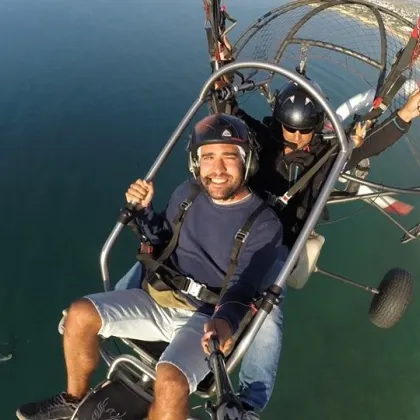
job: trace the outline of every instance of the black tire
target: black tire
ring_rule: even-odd
[[[369,311],[370,321],[376,326],[380,328],[391,328],[397,323],[404,314],[408,306],[411,301],[413,288],[413,280],[411,274],[403,269],[397,268],[393,268],[385,275],[378,288],[380,294],[376,294],[372,300]]]

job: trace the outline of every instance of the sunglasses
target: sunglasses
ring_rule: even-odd
[[[292,127],[287,126],[283,124],[282,123],[283,128],[287,131],[291,133],[294,133],[298,131],[303,135],[308,134],[314,131],[314,128],[302,129],[296,129]]]

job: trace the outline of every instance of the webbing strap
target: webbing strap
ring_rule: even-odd
[[[371,120],[376,119],[388,108],[395,96],[407,79],[403,74],[403,72],[413,65],[414,62],[417,58],[417,50],[420,44],[420,18],[418,18],[417,23],[414,27],[407,45],[397,53],[396,60],[391,67],[388,76],[378,91],[374,103],[373,108],[360,118],[361,121]]]
[[[158,262],[148,255],[142,255],[137,258],[146,265],[151,271],[147,278],[145,279],[156,291],[166,291],[173,290],[182,292],[191,296],[193,296],[202,301],[214,305],[216,305],[219,300],[219,294],[207,288],[206,285],[197,282],[193,279],[186,276],[180,275],[178,271],[172,269],[162,262]]]
[[[223,281],[220,295],[223,295],[228,285],[230,278],[234,273],[237,268],[238,264],[239,255],[242,248],[249,234],[252,225],[258,216],[264,209],[266,205],[265,203],[261,203],[251,214],[248,218],[243,226],[237,233],[235,236],[234,243],[231,253],[230,258],[230,262],[225,276]]]
[[[215,56],[216,48],[216,44],[215,42],[213,33],[212,28],[205,28],[207,38],[208,46],[208,50],[210,57],[214,57]]]
[[[187,199],[181,203],[180,208],[178,212],[173,221],[174,226],[172,238],[167,246],[160,255],[156,260],[160,262],[167,260],[176,248],[178,241],[182,225],[188,210],[196,198],[199,194],[201,190],[200,186],[197,184],[192,184],[193,191]]]
[[[219,300],[219,294],[207,288],[206,285],[199,283],[188,277],[180,275],[174,277],[170,280],[172,288],[170,289],[180,291],[186,294],[194,297],[204,302],[216,306]],[[156,287],[159,280],[155,275],[152,282],[150,283],[156,290],[160,290],[159,287]],[[162,290],[168,290],[166,287]]]
[[[252,212],[240,230],[236,233],[233,246],[230,257],[230,262],[219,294],[208,289],[205,285],[185,276],[180,275],[179,271],[171,268],[165,263],[175,249],[177,245],[182,225],[186,214],[191,205],[200,192],[200,188],[197,184],[193,184],[194,190],[185,202],[181,204],[180,209],[174,220],[174,232],[170,242],[159,257],[155,259],[150,254],[138,254],[137,259],[144,264],[150,272],[146,281],[150,283],[152,287],[159,291],[178,290],[196,297],[202,301],[216,305],[219,300],[221,295],[225,292],[231,277],[237,268],[239,256],[242,248],[248,236],[252,225],[258,216],[264,209],[266,204],[262,203]],[[170,278],[165,281],[164,276],[158,275],[153,275],[160,269],[166,270]]]
[[[387,91],[383,97],[378,97],[375,101],[376,103],[373,109],[369,111],[360,118],[360,121],[374,120],[380,117],[381,114],[388,109],[389,106],[397,93],[406,81],[408,79],[404,75],[400,74],[391,88]]]
[[[276,199],[281,202],[285,207],[291,198],[298,192],[303,189],[310,180],[321,167],[330,157],[339,145],[335,144],[305,173],[284,195]]]
[[[210,290],[206,289],[206,287],[185,276],[180,275],[178,271],[171,268],[165,263],[174,251],[178,243],[180,233],[187,211],[201,191],[200,185],[192,184],[193,190],[188,198],[181,203],[179,210],[173,221],[174,226],[172,238],[169,243],[158,258],[154,259],[150,254],[138,254],[137,259],[144,264],[149,271],[149,273],[145,280],[155,289],[159,291],[178,290],[196,297],[205,302],[215,305],[218,300],[218,295]],[[169,280],[167,276],[158,274],[158,270],[164,270],[169,276]]]

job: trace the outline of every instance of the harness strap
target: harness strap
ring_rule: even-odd
[[[153,258],[149,253],[138,253],[137,258],[148,270],[149,272],[145,279],[152,287],[158,291],[166,291],[171,290],[178,291],[192,296],[204,302],[211,304],[215,306],[219,301],[221,296],[226,290],[230,279],[237,268],[239,256],[245,242],[249,235],[250,228],[258,216],[264,209],[266,204],[262,203],[252,212],[240,230],[236,233],[233,246],[230,257],[230,262],[219,293],[209,289],[206,285],[196,281],[189,277],[181,275],[175,264],[171,261],[169,266],[166,262],[175,249],[177,245],[182,225],[185,219],[186,214],[191,205],[200,192],[200,188],[197,184],[193,184],[194,189],[188,198],[180,205],[180,209],[173,221],[174,225],[174,230],[172,238],[167,246],[158,258]]]
[[[173,220],[174,225],[173,234],[171,239],[169,243],[157,259],[157,261],[166,261],[174,251],[177,245],[182,225],[188,210],[196,198],[199,194],[201,190],[199,184],[192,184],[193,191],[187,199],[181,203],[180,208],[177,214]]]
[[[418,58],[420,46],[420,17],[419,17],[413,29],[409,40],[404,48],[400,49],[396,56],[386,79],[385,76],[386,67],[384,68],[382,76],[382,84],[379,84],[376,94],[372,109],[365,114],[359,119],[362,121],[371,120],[379,118],[387,109],[393,100],[396,94],[408,78],[411,78],[412,67],[417,58]],[[410,69],[410,74],[407,78],[403,73],[408,69]]]
[[[227,288],[230,278],[234,273],[238,265],[239,255],[242,248],[249,234],[250,229],[252,225],[258,216],[263,210],[266,204],[262,202],[253,212],[248,218],[242,228],[236,233],[233,246],[230,257],[230,262],[225,276],[222,285],[222,289],[220,295],[223,295]]]
[[[171,290],[175,291],[179,291],[194,297],[204,302],[216,305],[219,300],[219,294],[211,290],[209,290],[205,284],[198,283],[191,278],[186,276],[180,275],[178,271],[171,268],[167,265],[154,259],[149,254],[137,255],[138,260],[144,264],[150,271],[144,281],[147,281],[152,287],[158,291],[167,291]],[[168,277],[161,271],[161,270],[165,271]]]
[[[284,193],[281,197],[277,197],[276,202],[280,201],[285,207],[291,198],[297,193],[305,187],[310,180],[321,167],[330,157],[339,145],[335,144],[305,173],[285,194]]]

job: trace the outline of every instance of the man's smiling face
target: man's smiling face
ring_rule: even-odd
[[[245,169],[243,159],[238,146],[230,144],[209,144],[201,146],[198,152],[200,168],[200,179],[204,188],[211,197],[216,200],[226,200],[230,198],[241,188],[243,181]]]

